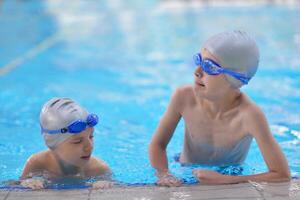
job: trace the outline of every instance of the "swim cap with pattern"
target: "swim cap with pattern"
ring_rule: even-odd
[[[69,98],[53,98],[44,104],[44,105],[40,113],[40,124],[43,129],[54,130],[60,129],[68,126],[68,125],[76,120],[81,120],[85,121],[89,113],[83,108],[71,99]],[[60,144],[73,135],[73,134],[67,132],[63,134],[49,134],[45,132],[42,132],[46,145],[51,149],[55,148],[56,146]]]

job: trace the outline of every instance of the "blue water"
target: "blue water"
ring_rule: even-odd
[[[193,72],[192,55],[199,50],[203,41],[213,34],[230,29],[242,29],[251,33],[257,40],[261,53],[260,67],[254,79],[243,89],[264,111],[269,121],[272,132],[287,157],[294,178],[300,175],[300,54],[300,8],[274,6],[240,7],[191,7],[169,8],[157,0],[139,1],[68,1],[33,1],[0,1],[0,69],[4,69],[10,63],[19,59],[20,63],[0,77],[0,181],[17,180],[27,159],[32,153],[47,149],[40,134],[38,118],[41,107],[45,101],[54,96],[65,96],[73,98],[89,110],[100,115],[100,123],[95,132],[94,156],[100,157],[108,163],[114,173],[114,178],[122,183],[131,184],[151,184],[155,182],[154,172],[148,160],[147,147],[154,131],[168,103],[171,94],[177,86],[193,82]],[[191,177],[191,167],[180,166],[172,157],[181,151],[183,140],[183,124],[181,121],[168,147],[169,166],[173,173],[188,183],[196,181]],[[226,169],[212,168],[224,173],[249,174],[263,172],[267,169],[256,143],[254,141],[244,165]]]

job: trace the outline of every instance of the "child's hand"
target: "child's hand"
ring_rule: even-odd
[[[207,170],[194,169],[193,172],[193,173],[196,177],[201,183],[210,184],[223,184],[227,183],[225,178],[226,176],[216,172],[215,171]]]
[[[173,187],[177,187],[181,185],[182,184],[180,180],[174,176],[168,173],[163,173],[165,174],[159,174],[157,175],[159,179],[156,183],[158,186]]]
[[[114,185],[113,182],[107,181],[98,181],[92,184],[92,189],[106,189],[110,188]]]
[[[44,182],[44,180],[40,179],[32,178],[27,179],[21,180],[21,184],[24,188],[25,187],[33,189],[43,189],[45,187]]]

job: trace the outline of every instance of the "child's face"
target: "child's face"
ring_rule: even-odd
[[[84,166],[89,160],[91,156],[93,148],[93,134],[94,128],[90,127],[80,133],[72,136],[65,141],[61,144],[57,146],[54,150],[59,156],[62,160],[70,164],[80,167]]]
[[[223,74],[215,75],[209,75],[203,71],[201,67],[199,66],[198,66],[195,71],[194,76],[195,74],[195,79],[194,90],[197,96],[201,97],[205,97],[211,99],[219,98],[221,94],[222,96],[227,90],[227,89],[231,88],[229,83],[226,79],[226,78]],[[218,63],[220,63],[210,52],[205,49],[201,49],[201,55],[203,59],[210,59]]]

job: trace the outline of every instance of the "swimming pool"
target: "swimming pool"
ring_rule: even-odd
[[[254,79],[243,89],[265,112],[274,135],[287,157],[293,176],[297,177],[300,173],[300,70],[300,35],[299,8],[273,6],[239,7],[200,7],[196,6],[174,7],[163,6],[161,1],[152,0],[143,2],[131,0],[125,4],[120,1],[95,1],[91,2],[79,1],[65,3],[61,1],[35,1],[5,1],[1,3],[0,22],[0,67],[1,71],[0,84],[0,161],[0,181],[12,179],[16,180],[20,175],[26,159],[32,154],[46,148],[40,133],[38,119],[40,108],[45,101],[54,96],[65,96],[73,98],[89,110],[100,115],[100,123],[95,133],[94,155],[100,157],[108,163],[114,173],[114,179],[126,184],[151,184],[155,182],[154,172],[148,160],[147,147],[158,122],[165,109],[173,90],[179,85],[191,83],[193,79],[192,55],[196,52],[207,37],[223,30],[239,28],[250,32],[257,40],[261,53],[260,67]],[[189,183],[195,182],[190,173],[192,167],[181,166],[173,160],[174,155],[181,151],[183,140],[183,125],[181,122],[168,148],[171,172]],[[230,173],[250,174],[265,171],[266,167],[254,141],[241,172],[239,168],[225,169]]]

